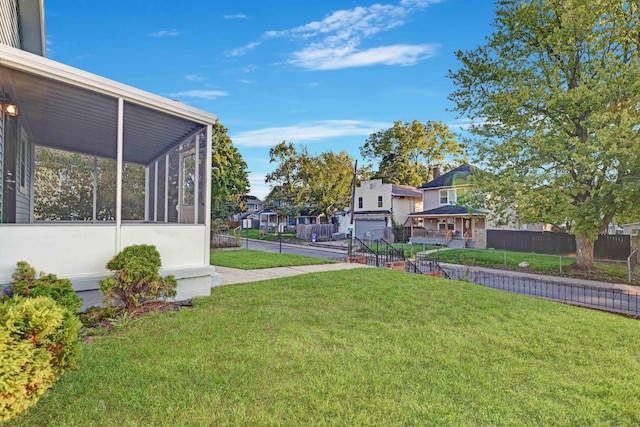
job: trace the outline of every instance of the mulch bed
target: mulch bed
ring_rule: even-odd
[[[167,312],[178,311],[184,308],[190,308],[194,306],[191,300],[186,300],[182,301],[169,302],[163,301],[153,301],[147,302],[126,312],[123,306],[116,317],[102,319],[98,324],[88,327],[87,330],[96,330],[100,328],[106,332],[113,330],[116,325],[122,325],[123,321],[128,322],[147,316],[154,313],[163,313]],[[92,342],[96,337],[96,335],[85,335],[81,338],[83,342]]]

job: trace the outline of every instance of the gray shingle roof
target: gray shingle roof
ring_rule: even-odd
[[[447,187],[467,184],[467,177],[474,174],[476,169],[475,167],[468,164],[464,164],[456,168],[427,183],[422,185],[417,189],[425,189]]]
[[[482,215],[486,214],[483,211],[475,209],[470,209],[464,206],[458,205],[444,205],[437,208],[432,209],[416,213],[410,214],[410,216],[415,217],[427,216],[448,215],[470,215],[468,214],[477,215]]]
[[[414,197],[419,198],[417,197],[422,197],[422,193],[414,187],[408,185],[404,185],[392,184],[392,190],[391,192],[393,196],[401,196]]]

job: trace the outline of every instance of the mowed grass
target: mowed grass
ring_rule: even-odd
[[[597,270],[588,272],[572,270],[571,266],[576,262],[574,258],[537,254],[488,249],[452,249],[450,250],[442,250],[439,255],[441,262],[458,264],[482,266],[520,271],[526,271],[543,274],[560,275],[589,279],[618,282],[627,280],[627,274],[626,263],[593,262]],[[531,264],[526,270],[522,270],[519,265],[523,260]],[[637,281],[640,285],[640,277],[635,277],[634,282]],[[562,275],[559,269],[562,262]],[[506,267],[505,264],[505,253],[506,255]]]
[[[210,261],[212,265],[249,270],[289,266],[324,264],[334,263],[337,261],[332,260],[292,254],[273,253],[247,249],[241,249],[242,250],[222,251],[211,252]]]
[[[79,370],[68,374],[27,413],[6,425],[16,426],[168,426],[284,425],[289,426],[330,425],[369,426],[412,425],[456,426],[477,425],[505,426],[554,425],[640,425],[639,324],[636,320],[489,289],[470,284],[380,269],[360,269],[311,274],[262,282],[213,288],[211,297],[196,300],[196,308],[139,319],[117,333],[84,345]]]
[[[439,252],[440,261],[448,263],[471,265],[477,265],[494,268],[505,268],[505,258],[506,260],[506,269],[518,270],[521,262],[525,261],[530,264],[529,271],[545,273],[548,272],[559,272],[560,268],[560,257],[531,253],[526,253],[489,249],[448,249]],[[563,270],[568,269],[570,265],[574,263],[574,259],[566,257],[562,257],[562,262]]]

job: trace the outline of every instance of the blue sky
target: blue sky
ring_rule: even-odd
[[[390,127],[394,121],[440,120],[457,130],[466,122],[457,118],[447,97],[454,87],[446,76],[448,70],[459,68],[454,51],[471,49],[484,42],[484,37],[490,34],[494,2],[487,0],[399,0],[395,1],[311,0],[256,0],[234,1],[204,0],[139,0],[131,1],[47,0],[45,6],[48,58],[217,114],[248,165],[252,194],[262,198],[270,191],[263,178],[275,167],[269,163],[268,150],[283,140],[306,146],[311,153],[344,150],[359,159],[359,149],[371,133]]]

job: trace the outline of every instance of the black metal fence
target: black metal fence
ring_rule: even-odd
[[[349,257],[356,262],[364,261],[368,265],[382,267],[391,262],[405,261],[404,249],[400,248],[395,248],[383,239],[378,239],[366,242],[354,237],[349,250]]]
[[[576,245],[575,236],[567,233],[501,230],[487,230],[487,248],[510,250],[513,251],[567,256],[576,254]],[[612,260],[626,260],[630,253],[631,242],[629,235],[599,235],[594,244],[594,258]]]
[[[421,274],[436,273],[440,272],[444,278],[450,279],[451,278],[445,270],[441,267],[437,253],[429,256],[418,256],[413,260],[407,260],[406,262],[405,271],[407,272]]]
[[[640,317],[640,296],[615,288],[607,288],[536,278],[499,274],[462,268],[454,268],[446,267],[450,279],[468,281],[479,285],[507,291],[556,301],[586,307]]]

